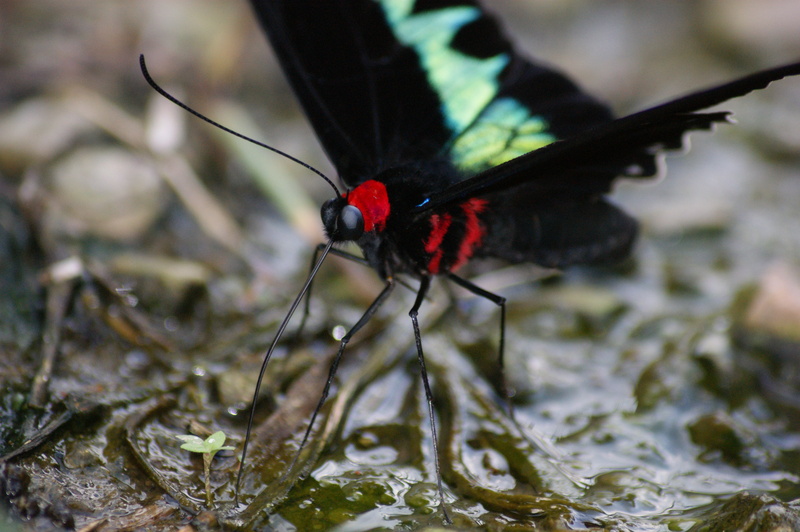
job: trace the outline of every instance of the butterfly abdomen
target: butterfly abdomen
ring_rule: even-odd
[[[541,266],[553,268],[563,268],[570,265],[618,261],[628,256],[635,242],[638,231],[638,223],[633,218],[601,196],[590,198],[568,198],[564,197],[540,198],[526,198],[524,193],[505,194],[491,200],[504,206],[484,216],[484,222],[490,235],[476,251],[476,256],[500,258],[513,263],[532,262]]]

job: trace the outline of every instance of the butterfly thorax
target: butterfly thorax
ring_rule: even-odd
[[[414,165],[409,165],[382,172],[372,179],[363,182],[338,198],[329,201],[323,207],[322,216],[328,238],[334,241],[356,241],[365,257],[383,278],[402,273],[423,277],[454,271],[467,262],[479,248],[487,228],[480,218],[488,206],[488,201],[475,198],[456,204],[414,214],[415,208],[424,203],[429,197],[458,180],[458,176],[443,165],[426,170]],[[354,209],[361,215],[358,219]]]

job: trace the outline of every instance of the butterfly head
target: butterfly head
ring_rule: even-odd
[[[357,206],[348,204],[346,197],[337,197],[329,200],[324,203],[321,210],[321,215],[325,231],[329,239],[335,242],[352,241],[358,240],[363,234],[365,229],[364,216]]]
[[[351,241],[358,240],[365,232],[380,232],[384,230],[391,210],[386,187],[381,181],[369,180],[342,195],[327,201],[323,206],[321,211],[323,224],[328,238],[334,241]]]

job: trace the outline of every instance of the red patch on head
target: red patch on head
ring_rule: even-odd
[[[390,212],[390,204],[385,185],[372,179],[361,184],[344,195],[348,204],[358,208],[362,214],[364,221],[364,230],[367,232],[375,230],[380,232],[385,228],[386,222]]]

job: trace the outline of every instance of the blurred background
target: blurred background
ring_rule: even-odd
[[[309,171],[194,119],[150,90],[138,69],[140,53],[157,82],[201,113],[333,174],[244,1],[5,0],[0,5],[0,376],[0,467],[9,527],[46,530],[54,526],[110,530],[187,525],[199,528],[243,523],[231,509],[236,453],[220,453],[211,477],[215,501],[204,498],[202,463],[179,449],[178,434],[208,435],[221,427],[238,446],[260,358],[303,280],[313,247],[322,238],[318,212],[330,189]],[[688,155],[668,157],[669,177],[655,186],[622,185],[616,199],[643,221],[643,237],[635,258],[616,268],[571,271],[560,277],[528,266],[477,270],[479,285],[509,297],[508,366],[519,395],[517,426],[504,417],[494,389],[498,313],[491,304],[436,291],[426,313],[424,335],[441,410],[445,473],[457,525],[694,530],[737,517],[767,530],[778,507],[786,526],[800,526],[797,510],[800,425],[800,80],[794,78],[721,107],[735,112],[736,126],[721,126],[715,135],[694,134]],[[437,524],[428,435],[406,315],[411,293],[399,295],[352,346],[336,390],[289,485],[279,484],[319,395],[338,326],[353,324],[382,284],[370,271],[334,260],[318,280],[306,329],[279,347],[280,368],[268,374],[254,458],[245,482],[246,522],[281,528],[360,529]],[[683,93],[800,57],[800,4],[795,0],[663,2],[656,0],[491,1],[519,49],[560,68],[623,115]]]

